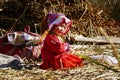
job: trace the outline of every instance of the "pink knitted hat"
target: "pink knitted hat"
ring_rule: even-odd
[[[66,23],[67,25],[67,27],[66,25],[67,29],[65,33],[64,34],[68,32],[72,24],[72,21],[65,16],[64,14],[60,13],[55,13],[49,12],[51,13],[48,13],[46,20],[48,28],[49,28],[49,32],[54,25],[59,25],[63,23]]]

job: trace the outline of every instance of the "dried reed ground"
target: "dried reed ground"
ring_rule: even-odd
[[[44,70],[34,67],[32,70],[26,69],[17,70],[9,68],[5,69],[0,69],[0,80],[119,80],[120,78],[120,73],[115,72],[111,70],[106,69],[101,66],[89,62],[89,63],[84,65],[83,67],[79,68],[79,67],[74,69],[60,70],[52,71],[54,70]],[[105,30],[106,30],[109,35],[114,35],[119,36],[119,32],[118,32],[120,28],[115,24],[114,20],[110,19],[107,18],[109,18],[104,12],[104,11],[100,14],[95,14],[101,11],[103,9],[94,9],[94,7],[92,7],[82,0],[83,2],[75,6],[69,7],[71,6],[64,6],[66,7],[61,9],[61,6],[60,8],[61,12],[64,12],[66,15],[74,20],[75,20],[73,27],[72,32],[79,34],[81,34],[85,36],[95,36],[101,34],[98,30],[98,27],[103,26]],[[98,54],[107,54],[112,55],[112,50],[110,47],[106,47],[102,48],[98,45],[93,46],[89,45],[87,45],[88,47],[81,46],[83,47],[81,48],[77,47],[76,49],[75,47],[76,53],[76,54],[83,53],[87,55]],[[53,5],[53,7],[51,6],[46,7],[46,8],[48,12],[50,7],[51,8],[57,11],[58,7],[58,6]],[[36,9],[35,10],[33,6],[33,9],[30,11],[34,13]],[[34,19],[34,17],[38,15],[36,12],[34,15],[35,16],[30,19]],[[42,12],[42,10],[39,14],[43,15],[41,12]],[[118,47],[118,51],[120,51],[119,46]],[[74,13],[75,15],[75,16],[71,14]],[[8,23],[11,23],[9,20]],[[38,4],[40,5],[40,3],[37,3]],[[76,46],[77,45],[73,46],[76,47]],[[9,10],[11,9],[6,9]],[[35,4],[36,5],[36,1]],[[32,5],[34,6],[34,4]],[[39,8],[38,10],[40,10]],[[9,15],[8,13],[7,15]],[[76,16],[77,14],[77,18]],[[3,25],[5,25],[4,23]],[[83,5],[85,6],[82,6]],[[36,7],[38,6],[35,6]],[[6,13],[6,10],[5,11]],[[29,14],[30,16],[30,13]]]
[[[0,69],[0,80],[119,80],[120,78],[120,74],[119,72],[115,72],[111,70],[109,70],[99,65],[89,62],[82,67],[77,67],[73,69],[57,70],[50,70],[52,69],[47,70],[43,70],[39,68],[35,67],[34,66],[32,70],[31,70],[23,68],[24,69],[17,70],[9,68]],[[76,54],[82,53],[87,55],[100,54],[108,54],[112,55],[112,51],[110,45],[101,45],[103,46],[97,45],[80,45],[82,46],[75,45],[70,46],[75,50],[76,50]],[[119,69],[116,65],[115,67],[111,67],[112,68]],[[105,63],[101,61],[100,63],[105,64]],[[118,44],[118,51],[120,47]],[[110,67],[111,66],[107,65],[108,66]]]

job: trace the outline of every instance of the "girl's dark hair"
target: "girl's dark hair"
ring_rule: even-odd
[[[41,33],[43,34],[48,28],[47,24],[48,26],[47,22],[46,18],[47,20],[46,15],[42,21],[41,25],[42,29]]]
[[[47,29],[48,31],[48,25],[47,21],[47,17],[46,15],[42,21],[41,25],[41,29],[42,27],[41,34],[43,34]],[[49,32],[50,33],[54,33],[51,31],[55,28],[53,26],[52,28]],[[56,25],[52,25],[54,26]]]

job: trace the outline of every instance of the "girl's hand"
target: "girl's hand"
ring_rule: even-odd
[[[70,50],[70,46],[69,43],[65,43],[64,46],[66,47],[64,47],[66,51],[69,51]]]

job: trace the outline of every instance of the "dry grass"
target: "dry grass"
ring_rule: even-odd
[[[48,3],[47,2],[47,0],[44,2],[41,0],[42,1],[41,3],[35,2],[26,4],[29,6],[30,4],[29,11],[18,21],[20,22],[15,25],[17,26],[19,25],[21,29],[21,25],[23,25],[22,20],[26,18],[28,22],[26,23],[39,23],[45,14],[49,11],[57,11],[65,13],[69,18],[73,20],[73,26],[71,30],[72,33],[77,34],[82,34],[82,35],[91,37],[94,36],[101,35],[101,34],[98,30],[98,28],[102,26],[107,32],[108,35],[113,35],[120,36],[119,30],[120,30],[119,26],[117,26],[115,21],[114,20],[109,18],[108,14],[106,14],[102,8],[97,8],[86,2],[88,0],[79,0],[82,1],[77,4],[71,4],[70,6],[66,4],[61,6],[61,5],[57,3],[55,4],[49,2],[50,1],[55,1],[53,0],[48,0]],[[34,66],[33,69],[25,69],[25,68],[18,70],[13,69],[9,68],[4,69],[0,69],[0,80],[119,80],[120,78],[120,73],[109,70],[99,65],[89,62],[82,67],[78,67],[73,69],[59,70],[43,70]],[[96,45],[96,44],[94,45],[87,45],[83,46],[83,45],[80,47],[76,45],[73,46],[73,48],[76,52],[76,54],[82,53],[87,55],[100,54],[105,54],[112,55],[112,52],[111,45],[107,46],[103,45],[105,46]],[[7,22],[2,24],[2,25],[5,29],[6,26],[3,25],[8,24],[7,26],[7,28],[12,26],[13,24],[14,26],[14,21],[11,22],[10,20],[5,20],[1,19],[2,22]],[[110,68],[115,68],[120,70],[117,66],[113,66]],[[120,49],[120,47],[118,44],[117,49],[119,53]],[[5,12],[8,11],[8,13],[10,9],[5,9]],[[18,16],[17,18],[19,19],[20,12]],[[16,19],[16,15],[15,18],[13,17],[11,18],[15,19]],[[73,0],[77,2],[78,0]],[[3,19],[5,16],[5,14],[4,14]],[[48,4],[50,6],[45,5]],[[6,14],[7,16],[10,14]],[[58,2],[60,1],[58,0],[57,0]],[[29,16],[30,18],[30,19],[28,18]],[[30,24],[30,25],[34,26],[31,24]],[[10,18],[12,17],[7,17]],[[68,0],[64,0],[66,1]],[[110,0],[106,0],[108,1]]]
[[[23,68],[19,70],[12,69],[10,68],[6,68],[0,69],[0,80],[119,80],[120,78],[120,73],[118,72],[116,72],[112,70],[106,69],[105,67],[95,64],[91,62],[89,62],[82,67],[77,67],[73,69],[54,70],[50,69],[49,70],[45,70],[35,67],[31,68],[27,69]],[[87,55],[104,54],[112,55],[112,53],[111,46],[109,45],[81,45],[82,46],[78,45],[71,45],[71,49],[72,47],[76,52],[76,54],[82,53]],[[117,70],[118,70],[120,69],[116,66],[111,66],[112,69],[113,68]],[[118,44],[117,48],[119,49],[120,46]],[[106,63],[103,62],[99,62],[104,64]],[[108,64],[107,66],[109,66],[110,67]]]
[[[0,80],[116,80],[120,79],[120,73],[114,72],[110,70],[104,69],[104,68],[97,65],[95,65],[91,63],[88,64],[81,68],[70,69],[64,70],[55,70],[57,71],[49,70],[44,70],[35,68],[32,70],[23,69],[21,70],[5,69],[0,69]]]

